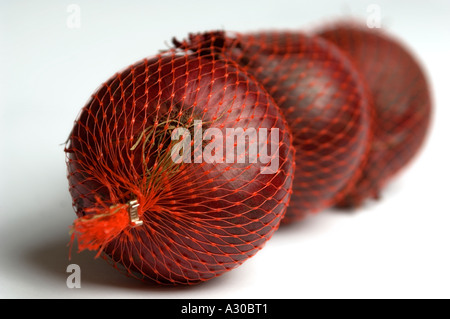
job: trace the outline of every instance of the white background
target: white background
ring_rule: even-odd
[[[449,81],[450,67],[450,2],[446,1],[258,1],[80,1],[0,1],[0,297],[5,298],[259,298],[450,298],[450,211],[449,207],[450,161],[449,141],[450,133]],[[262,251],[238,268],[218,278],[194,287],[154,288],[122,275],[92,253],[76,254],[68,261],[68,229],[75,216],[69,195],[63,146],[80,109],[99,85],[117,71],[166,47],[173,35],[182,38],[189,32],[217,29],[244,31],[274,28],[306,29],[336,17],[355,16],[367,19],[366,9],[372,2],[381,8],[382,26],[405,41],[424,65],[431,83],[435,105],[432,129],[427,142],[420,155],[386,190],[381,201],[354,212],[323,212],[297,224],[280,229]],[[66,268],[71,262],[81,266],[81,289],[68,289]],[[81,9],[80,28],[69,28],[67,7],[73,2]]]

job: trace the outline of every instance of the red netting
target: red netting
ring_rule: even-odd
[[[317,33],[324,38],[336,44],[354,61],[367,83],[375,104],[374,129],[374,139],[370,149],[369,160],[363,168],[363,174],[355,185],[337,205],[343,207],[351,207],[360,205],[364,200],[370,197],[378,197],[381,189],[395,174],[409,162],[418,151],[424,140],[429,125],[431,105],[429,90],[424,74],[418,64],[408,51],[398,42],[378,29],[370,29],[363,25],[353,22],[340,22],[323,29]]]
[[[293,133],[293,143],[296,150],[296,165],[292,198],[284,222],[301,219],[309,212],[316,212],[333,205],[337,199],[351,187],[360,173],[359,169],[366,156],[369,141],[371,137],[370,124],[371,101],[364,83],[355,67],[345,55],[335,46],[320,38],[308,36],[298,32],[265,32],[250,34],[212,32],[190,36],[189,40],[181,42],[174,40],[175,45],[208,54],[213,50],[217,54],[235,60],[261,83],[280,106]]]
[[[234,63],[208,55],[178,50],[172,50],[152,58],[144,60],[117,74],[101,86],[82,110],[70,135],[66,148],[70,191],[78,218],[74,223],[72,239],[78,238],[78,248],[102,251],[115,265],[135,277],[162,284],[192,284],[207,280],[234,268],[256,253],[271,236],[277,228],[289,201],[294,167],[290,133],[274,101],[262,87]],[[244,153],[236,152],[233,162],[228,162],[229,145],[239,148],[239,138],[244,138]],[[268,139],[264,143],[260,135],[246,134],[254,130],[267,133]],[[276,128],[280,132],[275,144],[268,145]],[[217,160],[207,162],[205,153],[209,146],[210,155]],[[274,171],[266,171],[276,159],[280,160]],[[195,139],[196,134],[210,134],[198,143]],[[134,211],[143,225],[129,219]],[[177,129],[185,129],[183,135],[176,135]],[[271,160],[262,161],[264,151]],[[134,199],[139,205],[136,209],[131,203]],[[233,143],[225,145],[231,135]],[[219,145],[223,146],[223,155],[219,151]],[[213,141],[217,147],[210,150]],[[258,153],[253,155],[256,143]]]
[[[418,64],[400,45],[380,32],[353,24],[336,24],[311,36],[296,32],[263,32],[248,34],[213,32],[192,35],[185,41],[172,40],[177,48],[137,63],[117,74],[100,87],[80,113],[66,145],[69,185],[78,219],[74,222],[72,240],[78,238],[78,248],[96,250],[129,275],[162,284],[193,284],[213,278],[237,266],[256,253],[272,235],[283,217],[285,222],[301,219],[307,214],[332,206],[358,206],[366,198],[376,196],[385,183],[412,158],[422,144],[429,124],[430,100],[427,84]]]

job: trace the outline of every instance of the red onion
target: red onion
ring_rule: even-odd
[[[172,50],[153,58],[141,61],[118,73],[101,86],[82,110],[69,137],[66,149],[70,191],[78,218],[74,222],[72,240],[78,239],[78,250],[96,250],[128,274],[144,280],[161,284],[193,284],[208,280],[236,267],[255,254],[267,241],[278,227],[290,198],[294,164],[290,133],[276,104],[264,89],[233,62],[176,50]],[[208,129],[223,132],[222,138],[229,137],[227,129],[238,129],[235,147],[239,138],[248,139],[242,155],[248,160],[242,162],[238,152],[233,162],[226,162],[229,148],[225,140],[220,141],[218,134],[197,142],[178,144],[188,141],[187,134],[177,136],[177,130],[194,135],[206,135]],[[215,162],[207,162],[203,152],[214,142],[228,152]],[[253,130],[268,134],[267,142],[253,136],[244,134]],[[279,133],[276,143],[269,143],[274,132]],[[182,161],[177,163],[175,153]],[[175,145],[188,147],[176,149]],[[276,169],[267,171],[272,165]]]
[[[339,22],[324,28],[317,32],[321,37],[335,44],[352,59],[368,85],[369,91],[373,98],[375,111],[373,124],[374,138],[370,145],[368,160],[362,167],[363,173],[354,186],[350,188],[343,199],[337,204],[341,207],[353,207],[361,205],[367,198],[378,198],[380,192],[387,182],[409,163],[422,146],[430,123],[431,103],[429,88],[424,73],[419,64],[406,47],[397,40],[380,29],[369,29],[364,25],[354,22]]]
[[[296,165],[291,202],[283,222],[289,222],[301,219],[309,213],[320,211],[333,205],[354,183],[366,158],[371,133],[369,124],[372,104],[363,80],[353,64],[336,46],[322,39],[297,32],[264,32],[249,34],[211,32],[202,34],[192,34],[187,41],[173,41],[176,46],[207,54],[213,53],[236,61],[258,80],[274,98],[284,114],[293,134],[293,144],[296,151]]]

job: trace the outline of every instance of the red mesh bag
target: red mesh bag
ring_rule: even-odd
[[[211,51],[237,62],[260,82],[273,97],[280,107],[292,131],[296,165],[291,202],[283,222],[289,222],[301,219],[311,212],[316,212],[331,206],[351,187],[358,177],[361,165],[365,160],[371,134],[369,122],[372,110],[371,100],[364,83],[352,62],[334,45],[317,37],[308,36],[298,32],[264,32],[249,34],[212,32],[201,34],[191,34],[189,39],[181,42],[174,40],[176,46],[193,50],[208,55]]]
[[[193,284],[208,280],[236,267],[260,250],[277,228],[290,198],[294,166],[291,135],[277,105],[266,91],[234,62],[219,59],[213,55],[205,55],[174,49],[152,58],[141,61],[116,74],[100,87],[82,110],[74,126],[66,146],[66,153],[70,191],[77,216],[72,229],[72,241],[77,239],[79,250],[94,250],[133,277],[160,284]],[[230,146],[238,147],[232,162],[228,162]],[[276,143],[269,143],[277,130]],[[196,134],[206,137],[197,143]],[[258,135],[246,134],[255,129]],[[272,168],[275,159],[279,164]],[[228,134],[228,129],[236,128]],[[220,154],[220,144],[224,153]]]
[[[323,38],[335,44],[352,59],[365,79],[374,102],[375,113],[373,126],[374,138],[371,144],[368,161],[362,169],[363,173],[356,183],[337,205],[341,207],[353,207],[361,205],[368,198],[378,198],[382,187],[411,160],[423,144],[430,121],[431,103],[429,90],[425,76],[416,60],[399,42],[378,29],[369,29],[364,25],[353,22],[338,22],[317,32]]]

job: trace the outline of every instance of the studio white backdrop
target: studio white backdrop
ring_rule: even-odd
[[[449,93],[450,55],[450,1],[233,1],[102,1],[98,0],[0,1],[0,298],[349,298],[450,298],[450,211],[449,207],[450,173],[450,102]],[[367,20],[374,9],[378,10],[382,27],[404,41],[420,60],[431,84],[434,104],[433,122],[426,144],[414,161],[383,193],[382,200],[352,212],[327,211],[311,216],[302,222],[280,229],[258,254],[233,271],[199,286],[175,288],[155,288],[123,275],[89,252],[76,253],[68,260],[69,227],[75,218],[68,189],[64,151],[64,143],[81,108],[98,86],[116,72],[140,59],[150,56],[167,47],[172,37],[183,38],[190,32],[218,29],[245,31],[265,29],[304,29],[339,18],[352,16]],[[77,264],[81,270],[81,288],[70,288],[66,285],[69,264]]]

